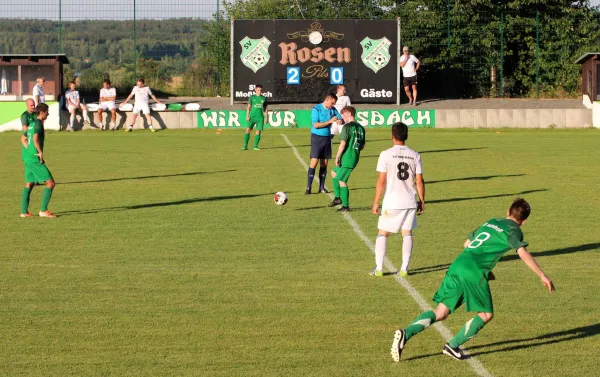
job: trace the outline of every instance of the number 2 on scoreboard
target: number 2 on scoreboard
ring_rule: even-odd
[[[287,67],[287,84],[290,85],[299,85],[300,83],[300,68],[298,67]]]

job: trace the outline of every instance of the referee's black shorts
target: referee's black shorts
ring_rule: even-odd
[[[322,136],[316,135],[311,133],[311,145],[310,158],[323,159],[331,159],[332,152],[331,143],[331,136]]]

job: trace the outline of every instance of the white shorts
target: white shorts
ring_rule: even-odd
[[[102,102],[99,104],[99,108],[104,111],[109,110],[111,111],[116,109],[116,107],[115,102]]]
[[[70,113],[71,111],[80,109],[80,107],[74,106],[70,104],[67,104],[67,108]]]
[[[139,114],[140,111],[145,115],[150,113],[150,109],[148,104],[147,103],[143,104],[140,104],[136,103],[133,108],[133,113],[135,114]]]
[[[381,230],[393,233],[398,233],[400,229],[405,230],[412,230],[416,228],[416,208],[412,208],[410,209],[396,209],[392,210],[388,209],[382,209],[382,213],[379,218],[378,225],[378,229]]]

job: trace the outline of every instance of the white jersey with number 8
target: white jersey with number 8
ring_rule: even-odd
[[[415,179],[417,174],[422,174],[422,165],[421,158],[419,153],[406,146],[396,145],[380,153],[376,171],[382,173],[387,173],[387,180],[386,189],[382,205],[382,209],[406,209],[417,208],[416,193],[417,195]]]

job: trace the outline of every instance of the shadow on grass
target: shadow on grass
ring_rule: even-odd
[[[149,208],[164,207],[189,204],[207,202],[212,202],[230,200],[249,198],[264,196],[270,196],[273,194],[269,193],[270,194],[258,194],[238,195],[218,196],[199,198],[194,198],[175,201],[161,202],[126,206],[122,206],[85,210],[67,211],[59,213],[58,215],[63,216],[75,215],[92,214],[106,212],[113,212],[133,210]]]
[[[409,273],[412,275],[428,273],[445,270],[449,268],[450,264],[440,264],[438,265],[422,267],[414,269],[411,269]]]
[[[600,335],[600,323],[592,325],[579,327],[562,331],[547,334],[535,337],[509,340],[483,345],[475,346],[469,349],[479,349],[487,347],[491,347],[502,346],[499,348],[486,351],[470,353],[470,355],[474,357],[487,354],[513,351],[559,343],[578,340],[594,336]],[[507,345],[511,345],[507,347],[502,347]]]
[[[502,178],[519,177],[527,175],[525,174],[508,174],[506,175],[498,175],[480,176],[468,177],[458,178],[454,178],[442,180],[432,181],[425,181],[426,185],[429,184],[442,183],[446,182],[467,181],[483,181],[492,179],[497,178]]]
[[[536,257],[552,256],[559,255],[568,254],[585,251],[595,251],[600,252],[600,241],[595,243],[591,243],[574,246],[565,248],[549,250],[538,252],[531,252],[532,256]],[[520,259],[517,254],[510,254],[502,258],[501,261],[509,261],[516,260]]]
[[[212,171],[196,172],[192,172],[172,174],[159,175],[143,176],[131,177],[113,178],[94,180],[81,181],[63,182],[59,182],[60,185],[77,184],[96,183],[109,182],[129,180],[138,180],[160,178],[164,178],[184,176],[202,175],[206,174],[225,173],[234,172],[237,170],[224,170],[222,171]]]
[[[492,354],[502,352],[507,352],[536,347],[565,342],[578,340],[594,336],[600,335],[600,323],[592,325],[585,326],[529,338],[516,339],[469,347],[465,350],[469,353],[467,357],[475,357],[487,354]],[[421,355],[404,359],[404,361],[423,359],[442,355],[441,351],[438,353]],[[489,347],[503,346],[513,344],[515,344],[507,347],[502,347],[486,351],[476,352],[470,352],[473,350]]]

